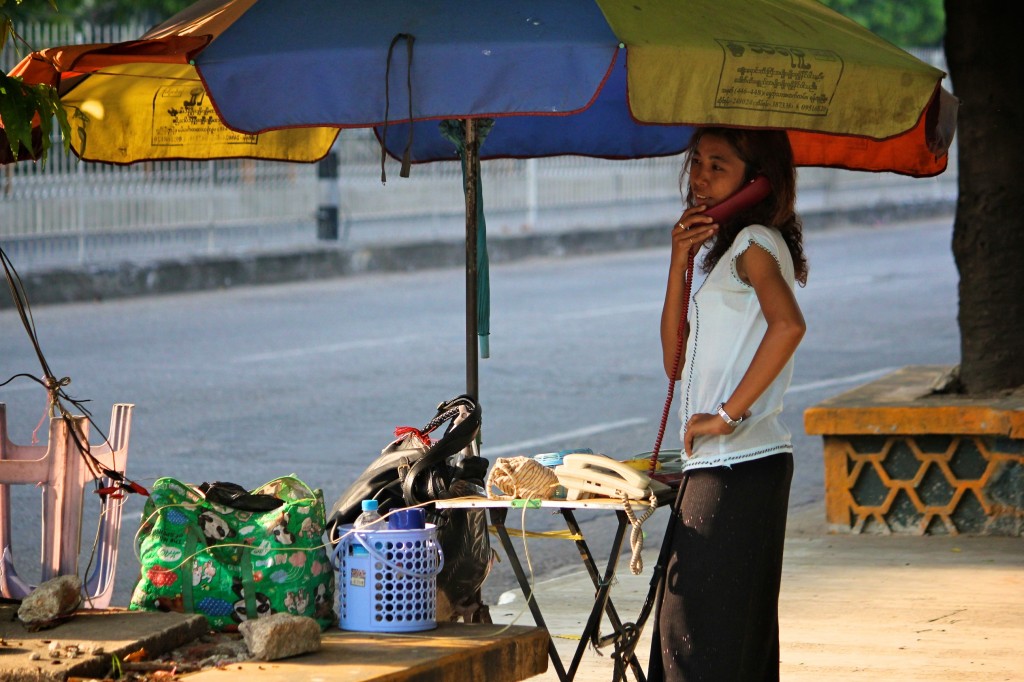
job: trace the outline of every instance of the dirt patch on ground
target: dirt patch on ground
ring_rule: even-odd
[[[150,657],[144,649],[132,652],[121,658],[111,656],[111,666],[105,677],[90,678],[94,680],[119,680],[123,682],[154,682],[180,679],[184,675],[208,669],[230,669],[231,666],[252,659],[241,633],[221,633],[213,631],[172,651],[156,657]]]

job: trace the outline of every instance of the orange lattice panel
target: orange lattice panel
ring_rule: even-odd
[[[877,436],[825,436],[826,511],[830,529],[839,532],[867,533],[1020,535],[1024,524],[1024,503],[1020,482],[1024,466],[1024,440],[972,435],[909,435]]]

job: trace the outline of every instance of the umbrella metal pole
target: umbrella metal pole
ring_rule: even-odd
[[[480,171],[479,160],[479,142],[476,135],[476,125],[474,119],[465,119],[465,162],[466,166],[464,191],[466,208],[466,357],[467,385],[466,393],[479,404],[478,299],[478,261],[477,178]],[[479,607],[468,622],[483,623],[492,623],[487,606],[483,603],[482,592],[479,588],[473,597]]]
[[[476,137],[476,127],[474,119],[465,119],[465,128],[466,169],[464,191],[466,210],[466,349],[467,392],[475,401],[479,401],[478,342],[478,289],[478,270],[477,261],[478,251],[477,228],[477,178],[479,171],[479,146]]]

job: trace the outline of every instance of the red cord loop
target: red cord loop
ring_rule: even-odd
[[[677,343],[672,370],[669,380],[666,400],[664,406],[658,433],[653,447],[648,470],[649,475],[656,472],[660,450],[674,396],[674,390],[679,370],[685,341],[695,256],[692,249],[688,255],[683,297],[684,303],[677,333]]]

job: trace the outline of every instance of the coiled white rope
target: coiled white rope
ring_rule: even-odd
[[[552,470],[529,457],[521,456],[510,458],[498,458],[488,474],[485,485],[489,499],[508,497],[519,499],[551,499],[558,484],[558,478]],[[494,488],[501,494],[494,494]]]

